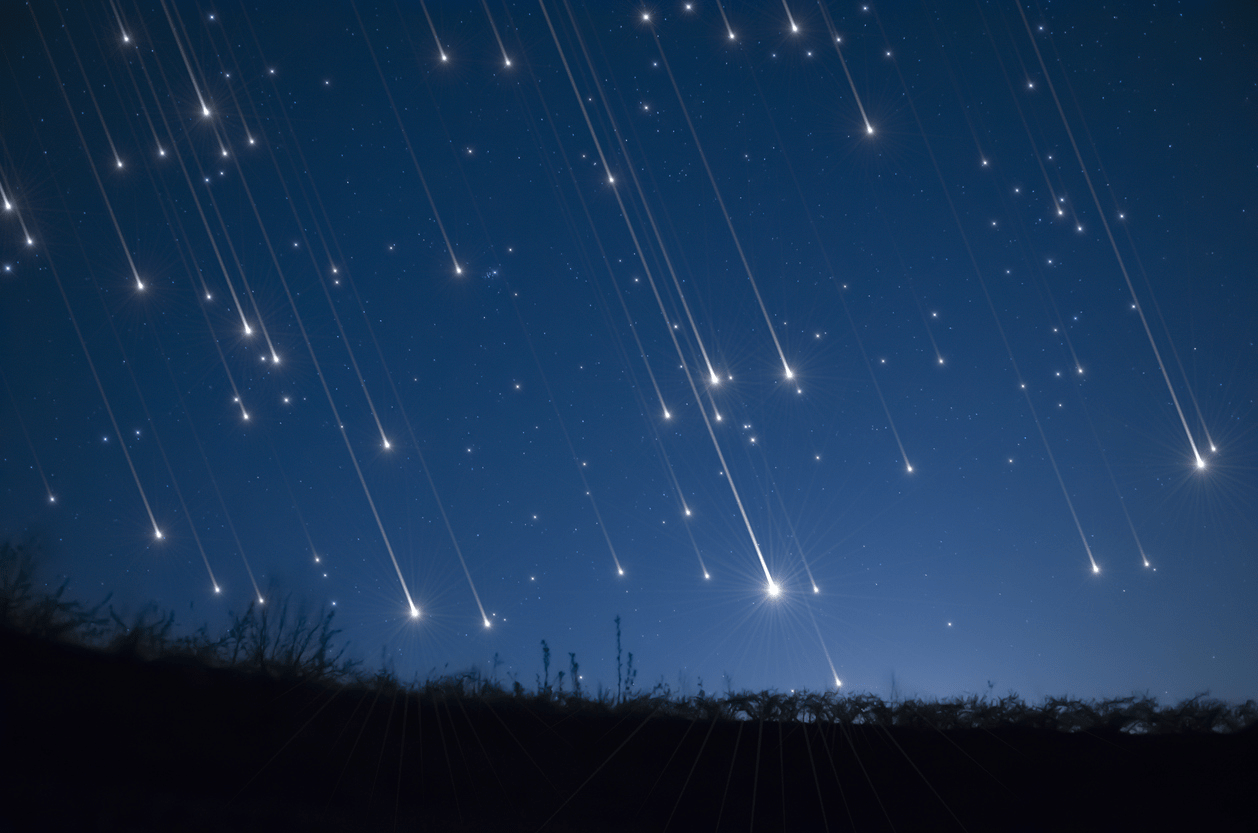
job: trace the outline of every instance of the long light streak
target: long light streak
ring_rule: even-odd
[[[453,265],[456,275],[461,275],[463,271],[454,253],[451,242],[439,213],[422,168],[419,164],[418,160],[387,81],[384,75],[365,26],[359,13],[356,3],[351,0],[351,5],[378,74],[385,91],[414,167],[420,179],[423,189]]]
[[[157,105],[158,112],[171,143],[171,147],[179,166],[214,254],[240,320],[243,334],[247,336],[252,335],[253,330],[249,323],[229,272],[224,261],[215,236],[206,217],[197,188],[192,181],[172,129],[160,104],[160,99],[146,64],[140,55],[140,65],[150,91]],[[202,289],[206,302],[211,297],[208,288],[202,279]],[[166,83],[165,73],[159,61],[157,67],[164,83]],[[233,382],[233,388],[237,402],[241,402],[241,397]],[[263,328],[269,342],[269,334],[266,334],[264,322],[259,317],[259,326]],[[247,412],[241,404],[242,413],[247,420]]]
[[[58,88],[66,105],[93,175],[132,273],[137,289],[141,291],[145,288],[136,268],[128,245],[119,225],[111,202],[105,189],[77,118],[59,73],[32,6],[30,11],[42,44],[51,65]],[[83,69],[72,40],[68,40],[82,73]],[[92,86],[83,73],[90,94]],[[57,7],[58,14],[64,24],[59,7]],[[95,105],[95,95],[90,96]]]
[[[509,69],[512,65],[510,57],[504,45],[492,14],[488,6],[487,0],[481,0],[495,38],[502,53],[505,67]]]
[[[685,361],[683,352],[672,327],[666,328],[677,352],[694,398],[720,461],[725,477],[738,507],[769,588],[778,588],[771,574],[721,449],[702,402],[702,398]],[[538,0],[574,93],[601,158],[605,161],[582,97],[543,0]],[[655,283],[650,278],[650,269],[637,234],[633,228],[618,188],[613,190],[637,254],[654,291]],[[656,298],[663,311],[662,301],[656,289]]]
[[[402,418],[413,448],[419,460],[453,546],[481,616],[482,624],[487,628],[491,626],[491,621],[484,607],[464,555],[425,457],[392,375],[387,370],[387,362],[357,288],[351,277],[347,274],[346,279],[353,292],[381,365],[385,370],[384,376],[388,382],[399,412]],[[327,232],[337,246],[332,225],[313,179],[310,185],[320,209]],[[313,268],[318,272],[320,267],[314,259],[313,251],[303,225],[294,208],[294,216],[301,231],[304,246],[311,255]],[[286,108],[276,88],[277,99],[280,111],[283,116],[290,135],[297,136]],[[350,354],[373,416],[376,417],[376,411],[351,349]],[[308,209],[313,215],[313,207],[301,176],[296,181]],[[340,329],[341,321],[325,283],[322,279],[320,283]],[[299,141],[295,141],[294,145],[303,171],[310,170]],[[328,260],[332,261],[332,256],[323,233],[318,231],[318,224],[316,220],[315,226],[318,237]],[[278,160],[271,150],[270,155],[281,182],[284,183]],[[390,444],[377,417],[377,426],[380,431],[385,448],[390,448]],[[246,92],[246,98],[257,119],[257,114],[253,99]],[[258,42],[250,21],[250,29],[260,55],[262,46]],[[284,189],[290,205],[294,205],[285,183]],[[233,63],[236,63],[235,55],[228,41],[228,50],[232,57]],[[343,340],[349,350],[349,341],[341,328]],[[310,542],[313,551],[313,541]],[[306,534],[309,541],[308,530]]]
[[[122,433],[119,428],[113,410],[100,379],[99,375],[61,280],[53,258],[49,256],[47,260],[50,269],[85,357],[108,416],[114,433],[149,519],[155,539],[161,540],[164,536],[157,522],[145,491],[138,474]]]
[[[1017,5],[1021,17],[1068,137],[1087,186],[1131,297],[1133,306],[1137,312],[1190,445],[1197,469],[1205,468],[1206,464],[1198,449],[1154,338],[1118,246],[1115,240],[1107,215],[1102,206],[1069,124],[1022,5],[1018,0]]]
[[[868,118],[862,102],[840,47],[840,37],[834,25],[824,0],[817,0],[829,32],[831,42],[835,49],[864,123],[867,135],[873,135],[874,129]]]
[[[443,63],[449,61],[449,56],[445,51],[426,4],[425,0],[420,0],[420,4],[431,31],[439,53],[440,59]]]
[[[1095,559],[1043,428],[1037,412],[1013,353],[1003,326],[961,220],[913,100],[908,94],[908,86],[897,63],[895,63],[896,72],[927,152],[972,267],[995,323],[1021,391],[1031,414],[1046,453],[1091,566],[1093,574],[1100,573],[1100,568]],[[875,18],[885,41],[887,36],[876,13]]]
[[[26,442],[50,503],[55,503],[56,499],[34,444],[31,438],[17,401],[2,369],[0,369],[0,380],[3,384]]]
[[[420,612],[414,601],[379,514],[373,497],[366,481],[329,387],[328,383],[301,317],[289,284],[280,265],[256,202],[238,160],[233,157],[240,177],[240,181],[260,230],[264,243],[293,313],[294,317],[331,410],[339,432],[343,440],[389,556],[408,604],[409,613],[412,618],[419,618]]]
[[[169,24],[178,49],[188,72],[200,105],[200,112],[203,117],[211,117],[211,112],[202,93],[194,71],[184,47],[174,20],[165,0],[159,0]]]
[[[671,69],[656,30],[652,27],[651,32],[678,101],[692,138],[697,149],[743,266],[781,361],[786,379],[791,380],[795,378],[783,351],[774,326],[766,307],[737,233],[691,119],[683,97]]]

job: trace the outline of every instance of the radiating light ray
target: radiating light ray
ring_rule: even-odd
[[[1205,468],[1205,462],[1198,449],[1156,343],[1113,234],[1107,214],[1101,206],[1097,193],[1057,94],[1056,89],[1049,74],[1020,0],[1017,0],[1017,7],[1032,45],[1075,155],[1081,173],[1086,183],[1131,297],[1134,308],[1137,312],[1192,451],[1197,468]]]
[[[493,34],[503,56],[504,66],[510,68],[512,64],[510,57],[503,43],[491,11],[488,6],[487,0],[482,0],[482,4],[491,27]]]
[[[840,44],[840,37],[830,15],[824,0],[817,0],[828,30],[831,43],[835,49],[846,77],[866,130],[867,135],[872,135],[875,131],[869,120],[841,49]]]
[[[680,107],[718,203],[763,316],[777,351],[787,379],[794,379],[794,374],[787,361],[774,326],[766,307],[737,233],[691,119],[683,97],[673,74],[657,32],[653,28],[651,32],[661,57],[661,62],[666,71],[678,100]]]
[[[30,11],[46,55],[51,65],[58,88],[66,105],[93,175],[130,268],[137,290],[141,291],[145,288],[136,268],[129,248],[119,225],[111,202],[100,178],[95,162],[90,153],[72,104],[69,99],[59,73],[32,6]],[[91,82],[87,79],[72,40],[68,40],[89,91],[91,93]],[[65,24],[58,6],[58,14],[64,28]],[[92,100],[95,105],[95,96],[91,95]]]
[[[461,275],[463,271],[454,253],[451,242],[434,200],[426,178],[420,165],[387,81],[383,73],[367,32],[357,8],[356,2],[351,0],[351,5],[378,74],[385,91],[414,167],[419,177],[428,202],[445,244],[456,275]]]
[[[200,112],[203,117],[208,117],[212,114],[203,95],[195,73],[185,50],[174,20],[165,0],[159,0],[171,29],[175,41],[188,73],[200,106]]]

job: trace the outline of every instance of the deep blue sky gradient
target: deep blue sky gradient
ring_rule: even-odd
[[[371,665],[386,655],[404,676],[478,665],[532,684],[545,638],[560,669],[574,651],[587,685],[615,685],[615,615],[643,685],[819,689],[831,683],[830,660],[846,688],[933,696],[996,693],[1253,697],[1258,686],[1258,485],[1255,93],[1257,16],[1249,3],[1023,3],[1049,75],[1045,78],[1015,3],[827,5],[873,134],[869,136],[818,6],[788,0],[799,34],[780,3],[725,3],[732,43],[715,3],[546,5],[647,260],[639,258],[539,5],[488,4],[513,65],[508,69],[480,4],[428,3],[447,63],[418,4],[357,4],[397,110],[393,108],[351,4],[175,5],[195,79],[214,114],[205,119],[161,4],[120,2],[128,45],[107,3],[62,9],[42,0],[3,10],[2,181],[36,242],[26,246],[14,211],[0,215],[0,368],[10,391],[0,405],[0,532],[43,541],[48,583],[69,575],[72,594],[135,614],[149,601],[176,611],[181,624],[219,626],[253,596],[246,559],[260,587],[312,608],[334,602],[344,635]],[[282,362],[273,367],[259,333],[245,339],[197,205],[240,293],[233,248]],[[651,32],[656,31],[795,381],[789,382]],[[1101,220],[1108,221],[1206,468],[1195,471],[1191,449]],[[698,409],[716,407],[715,435],[766,561],[785,593],[774,600]],[[409,620],[405,595],[320,381],[322,374],[421,619]],[[722,384],[712,390],[664,256],[671,262]],[[419,457],[421,452],[492,628],[486,630]],[[123,436],[116,436],[70,318],[73,313]],[[166,537],[156,543],[121,442]],[[414,163],[418,162],[463,274],[457,275]],[[119,169],[88,90],[89,82],[123,167]],[[383,450],[364,387],[394,448]],[[666,325],[646,280],[648,267],[669,314]],[[224,592],[214,594],[193,530]],[[1071,508],[1102,572],[1093,575]],[[664,421],[648,365],[674,418]],[[97,166],[122,242],[88,161]],[[252,417],[242,422],[228,374]],[[148,286],[137,292],[125,250]]]

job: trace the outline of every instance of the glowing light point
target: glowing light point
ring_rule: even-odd
[[[155,529],[155,537],[157,540],[161,540],[164,538],[163,534],[159,529]]]
[[[54,495],[49,495],[49,502],[51,503],[55,503],[56,499]]]
[[[483,626],[487,629],[491,627],[491,623],[489,619],[485,618],[483,621]]]
[[[818,594],[819,592],[819,588],[818,586],[814,584],[812,589],[813,589],[814,594]]]
[[[619,576],[624,576],[624,572],[623,568],[618,568],[617,572]]]
[[[710,383],[714,386],[719,385],[720,381],[719,376],[713,373],[710,378]]]
[[[280,361],[279,356],[274,353],[271,354],[271,359],[274,364],[276,364],[280,363]]]
[[[217,594],[221,594],[221,589],[217,584],[214,588],[214,592]]]
[[[769,596],[775,598],[781,595],[781,588],[776,582],[770,581],[766,589]]]
[[[26,245],[29,246],[33,246],[34,242],[32,238],[28,237],[26,239]]]
[[[247,324],[244,328],[244,335],[251,336],[253,333],[252,329]]]
[[[874,129],[871,124],[866,123],[866,127],[867,133],[868,135],[872,135],[874,133]]]
[[[835,677],[835,684],[836,688],[838,688],[842,686],[841,680],[837,677]]]
[[[392,447],[390,442],[386,439],[385,441],[384,439],[383,445],[386,450],[391,448]]]
[[[202,109],[202,113],[203,117],[210,117],[211,113],[208,107],[203,105]]]
[[[794,379],[795,377],[793,371],[787,366],[785,373],[785,377],[788,379]]]
[[[913,468],[910,463],[906,465],[907,470],[908,474],[913,472]]]
[[[728,39],[732,41],[736,39],[735,33],[731,30],[729,30],[728,33]]]
[[[709,580],[710,578],[710,574],[706,572],[705,571],[704,576],[705,580]]]
[[[672,416],[670,412],[666,410],[664,412],[664,418],[667,420],[671,420]]]
[[[413,605],[410,608],[410,617],[413,619],[418,619],[420,616],[420,612],[418,608]]]
[[[1095,564],[1092,565],[1092,570],[1093,574],[1099,574],[1100,570],[1099,566]]]
[[[250,420],[250,416],[248,412],[242,411],[242,417],[244,421],[248,421]]]
[[[1198,456],[1196,460],[1196,467],[1200,470],[1206,468],[1206,463],[1204,459]]]

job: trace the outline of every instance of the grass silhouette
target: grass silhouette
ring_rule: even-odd
[[[632,661],[621,667],[616,689],[582,689],[576,654],[552,680],[549,643],[542,641],[542,671],[533,690],[474,669],[403,683],[387,666],[370,673],[339,642],[332,611],[304,614],[285,597],[234,616],[225,632],[178,635],[173,615],[150,606],[126,621],[103,600],[93,607],[66,598],[67,584],[41,592],[32,547],[0,546],[0,747],[16,766],[0,783],[0,828],[268,830],[600,830],[1165,829],[1175,825],[1222,830],[1258,828],[1258,703],[1228,704],[1202,695],[1168,706],[1142,694],[1093,701],[1059,696],[1031,704],[1016,695],[972,695],[951,700],[883,699],[866,693],[749,691],[679,695],[662,682],[648,691],[635,687]]]

